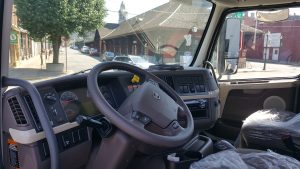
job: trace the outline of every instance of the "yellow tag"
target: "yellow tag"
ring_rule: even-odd
[[[135,74],[131,80],[132,83],[139,83],[140,81],[140,80],[139,76],[136,75]]]

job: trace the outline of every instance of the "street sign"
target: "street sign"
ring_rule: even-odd
[[[243,12],[236,12],[235,14],[234,12],[234,17],[237,18],[242,19],[245,15],[245,13]]]
[[[281,33],[270,33],[268,34],[269,33],[265,34],[264,41],[264,47],[273,47],[277,48],[281,47],[281,43],[282,37]],[[266,44],[267,43],[269,44]]]
[[[192,37],[191,34],[186,34],[188,35],[184,35],[184,37],[186,41],[186,46],[191,46],[192,41]]]
[[[10,44],[17,44],[18,42],[18,33],[14,31],[11,31],[10,34]]]

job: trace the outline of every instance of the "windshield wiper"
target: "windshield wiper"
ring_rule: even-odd
[[[86,72],[91,70],[93,68],[89,68],[89,69],[82,70],[78,72],[71,74],[73,75],[82,74]]]
[[[183,70],[184,68],[184,67],[178,64],[159,64],[155,65],[151,65],[149,68],[149,70]]]

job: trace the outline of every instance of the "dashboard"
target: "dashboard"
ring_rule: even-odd
[[[61,154],[71,155],[77,149],[86,149],[87,153],[92,144],[91,131],[86,127],[80,126],[76,121],[77,115],[83,115],[89,117],[102,117],[102,115],[93,103],[87,88],[87,74],[81,74],[77,75],[71,75],[59,78],[41,82],[35,84],[42,98],[51,124],[57,137]],[[198,68],[187,69],[175,71],[153,71],[151,72],[163,80],[178,93],[188,106],[193,116],[195,123],[195,130],[203,130],[211,128],[219,116],[220,105],[219,100],[219,90],[213,76],[209,70]],[[4,114],[4,130],[7,134],[7,137],[16,141],[28,151],[32,151],[31,148],[35,150],[37,159],[31,159],[36,162],[37,168],[44,168],[40,166],[47,166],[49,154],[49,150],[47,150],[47,144],[33,103],[29,95],[21,88],[14,88],[5,92],[4,99],[4,110],[9,113]],[[142,82],[132,82],[133,74],[121,71],[107,72],[100,74],[98,80],[99,88],[108,103],[117,110],[124,100],[142,84]],[[38,146],[29,147],[24,145],[31,145],[36,144]],[[70,168],[73,164],[65,164]],[[85,159],[81,159],[81,163],[84,163]]]

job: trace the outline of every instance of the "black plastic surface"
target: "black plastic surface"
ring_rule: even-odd
[[[78,127],[58,134],[56,136],[58,142],[59,148],[59,152],[62,152],[73,147],[82,143],[88,140],[87,128]],[[38,146],[40,155],[42,161],[46,160],[50,155],[49,147],[47,142],[46,139],[45,139],[38,142]]]

